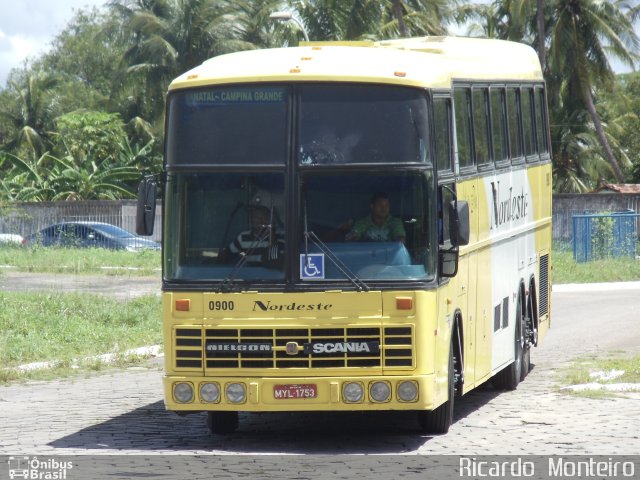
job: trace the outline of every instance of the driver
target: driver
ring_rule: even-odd
[[[390,215],[390,203],[388,194],[381,192],[376,192],[372,197],[370,204],[370,215],[361,219],[356,221],[350,231],[346,236],[346,241],[356,241],[360,240],[369,241],[398,241],[405,242],[406,233],[401,220]]]
[[[284,245],[284,239],[273,230],[273,225],[271,221],[271,212],[266,206],[253,206],[250,213],[251,229],[240,232],[236,238],[230,243],[226,250],[228,254],[225,260],[234,259],[238,259],[242,256],[247,256],[247,263],[255,265],[276,266],[279,259],[283,259]],[[272,229],[271,233],[268,229]]]

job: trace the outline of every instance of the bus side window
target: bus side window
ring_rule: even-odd
[[[507,125],[505,99],[505,91],[503,87],[492,87],[490,91],[491,103],[491,112],[493,155],[494,162],[498,165],[508,160]]]
[[[453,167],[451,151],[451,101],[449,98],[437,97],[434,100],[435,144],[437,169],[441,177],[453,174]]]
[[[454,102],[455,114],[456,132],[458,152],[459,165],[462,170],[474,166],[474,159],[472,150],[471,127],[471,89],[467,87],[456,87],[454,91]]]
[[[547,129],[546,125],[545,108],[545,97],[543,88],[536,88],[534,101],[535,105],[536,128],[538,149],[539,154],[542,155],[548,152],[546,133]]]
[[[533,89],[530,87],[523,87],[521,91],[521,97],[522,119],[524,139],[525,153],[527,157],[535,156],[537,152],[535,128],[535,124],[533,118],[534,113],[533,110]]]
[[[450,223],[449,214],[449,210],[446,206],[450,204],[453,199],[453,195],[451,190],[455,189],[455,184],[450,184],[445,186],[443,185],[438,188],[438,203],[437,207],[438,225],[438,242],[441,246],[450,243],[451,238],[449,228]]]
[[[507,109],[509,134],[510,154],[511,160],[513,161],[523,155],[522,140],[520,125],[521,121],[520,94],[519,89],[515,87],[509,87],[507,90]]]
[[[473,120],[474,142],[476,157],[476,164],[480,166],[487,165],[491,160],[489,153],[489,127],[488,104],[488,87],[473,87]]]

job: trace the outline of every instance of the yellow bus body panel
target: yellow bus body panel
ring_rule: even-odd
[[[169,410],[196,410],[221,409],[254,411],[388,409],[410,410],[434,408],[447,400],[448,360],[453,309],[452,288],[446,287],[437,291],[278,293],[260,293],[254,292],[232,293],[169,292],[163,293],[164,335],[166,348],[165,359],[165,403]],[[287,366],[285,347],[279,333],[302,329],[309,332],[307,340],[311,341],[315,330],[339,330],[349,336],[352,328],[370,330],[370,339],[381,339],[379,365],[332,368],[293,367],[275,366],[245,367],[241,360],[231,367],[208,367],[206,349],[207,339],[215,338],[215,332],[237,332],[237,336],[227,338],[234,341],[261,340],[275,343],[276,354],[270,361],[278,361]],[[173,398],[173,385],[180,381],[192,383],[196,394],[201,384],[214,381],[222,385],[239,382],[245,384],[249,392],[247,401],[239,405],[223,402],[209,405],[197,395],[193,402],[179,403]],[[312,399],[275,399],[274,386],[283,384],[315,384],[319,395]],[[393,391],[391,401],[378,403],[369,398],[368,388],[373,381],[388,381]],[[352,404],[344,401],[341,391],[344,383],[361,382],[367,392],[362,403]],[[419,395],[415,402],[399,402],[396,392],[399,381],[416,381],[419,386]],[[413,309],[398,310],[397,298],[412,298]],[[228,306],[233,302],[233,311],[211,312],[217,301]],[[189,300],[190,311],[176,311],[176,300]],[[181,360],[201,362],[199,366],[179,366]],[[300,314],[297,307],[315,307]],[[191,345],[179,345],[184,339],[191,340]],[[394,366],[395,359],[403,361],[404,365]],[[367,336],[356,333],[359,339],[366,340]],[[296,332],[300,344],[305,340]],[[438,306],[438,293],[443,300]],[[272,332],[268,338],[263,332]]]

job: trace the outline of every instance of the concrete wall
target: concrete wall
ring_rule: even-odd
[[[553,216],[553,240],[569,241],[573,238],[572,225],[572,216],[584,214],[617,212],[629,210],[633,210],[636,213],[640,213],[640,195],[629,195],[613,193],[595,193],[591,194],[557,194],[553,196],[552,214]]]

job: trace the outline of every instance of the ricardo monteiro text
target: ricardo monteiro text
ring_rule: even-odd
[[[622,461],[609,458],[600,460],[592,458],[584,459],[567,459],[562,457],[548,458],[548,474],[550,477],[579,478],[584,478],[595,477],[599,478],[606,477],[634,477],[635,473],[635,465],[633,461]]]
[[[600,478],[604,477],[617,478],[633,478],[635,474],[635,465],[633,461],[627,461],[615,460],[611,458],[600,460],[592,458],[584,459],[577,458],[569,459],[561,457],[551,457],[547,459],[546,472],[549,478]],[[479,459],[475,457],[461,457],[459,463],[460,477],[486,477],[490,478],[529,477],[534,476],[536,467],[543,468],[543,463],[520,459],[504,461],[492,461]]]
[[[531,461],[526,461],[521,458],[510,461],[491,461],[478,459],[475,457],[461,457],[459,464],[461,477],[489,477],[504,478],[508,476],[513,477],[530,477],[534,475],[535,471],[535,464]]]

